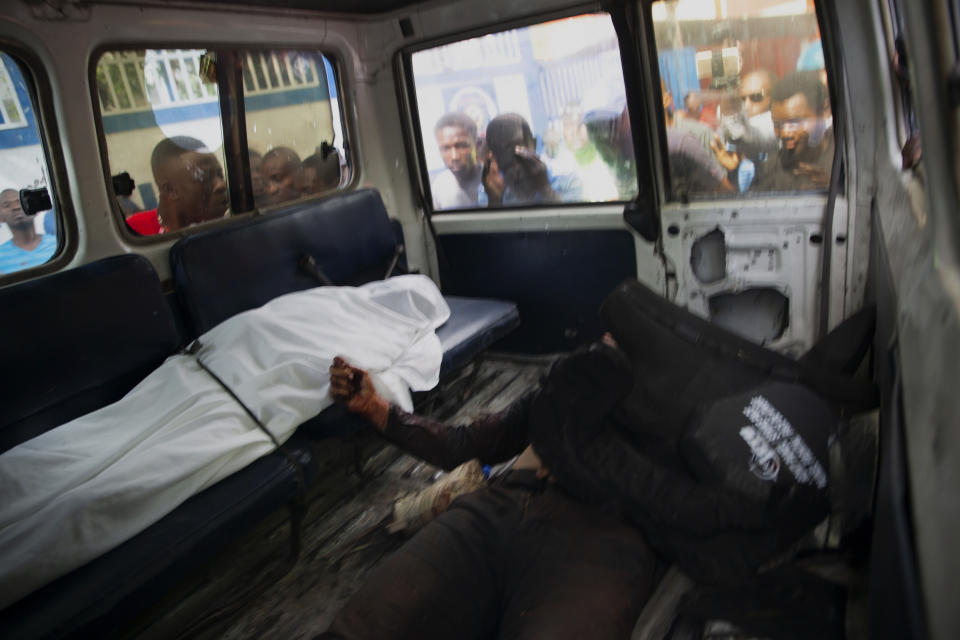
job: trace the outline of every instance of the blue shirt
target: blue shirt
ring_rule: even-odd
[[[16,246],[12,240],[0,245],[0,274],[7,274],[37,266],[46,262],[55,254],[57,242],[54,235],[42,234],[40,244],[33,251],[26,251]]]
[[[547,173],[550,186],[561,202],[583,202],[583,186],[580,178],[576,173],[554,174],[548,169]],[[546,202],[540,193],[536,194],[533,198],[523,198],[514,193],[508,186],[503,193],[502,206],[526,204],[542,204]],[[488,206],[488,199],[482,181],[478,190],[478,206]]]

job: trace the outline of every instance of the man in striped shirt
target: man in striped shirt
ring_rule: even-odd
[[[37,266],[46,262],[55,254],[57,244],[55,236],[36,232],[33,218],[25,214],[20,204],[19,195],[17,189],[5,189],[0,194],[0,223],[6,223],[13,236],[10,240],[0,245],[0,274],[7,274]]]

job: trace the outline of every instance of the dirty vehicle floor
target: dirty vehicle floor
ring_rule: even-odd
[[[333,438],[317,447],[322,476],[308,490],[306,515],[301,526],[300,554],[296,562],[290,561],[290,530],[288,513],[276,514],[245,539],[213,560],[204,578],[178,590],[173,608],[158,606],[168,612],[135,635],[139,638],[189,637],[207,639],[283,638],[288,639],[310,638],[326,629],[345,601],[361,586],[370,570],[405,541],[402,534],[388,534],[394,500],[428,486],[442,472],[392,446],[370,430],[345,438]],[[482,413],[502,409],[535,385],[550,363],[549,357],[525,359],[491,355],[418,402],[418,411],[445,421],[465,422]]]

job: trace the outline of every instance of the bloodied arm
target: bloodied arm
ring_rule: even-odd
[[[448,425],[442,422],[407,412],[390,404],[377,393],[367,372],[351,365],[338,356],[331,366],[331,394],[335,401],[344,405],[347,409],[364,417],[387,438],[408,452],[444,469],[450,470],[471,459],[477,458],[483,463],[495,463],[504,461],[521,452],[527,443],[527,417],[531,396],[525,396],[502,411],[483,416],[466,425]]]

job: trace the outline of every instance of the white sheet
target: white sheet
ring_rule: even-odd
[[[173,356],[119,401],[47,432],[0,455],[0,609],[114,547],[151,525],[189,498],[272,450],[272,443],[229,395],[187,355]],[[370,371],[379,391],[402,407],[411,408],[409,389],[425,390],[437,385],[443,349],[434,331],[449,317],[449,309],[433,282],[424,276],[407,275],[358,287],[324,287],[279,297],[263,307],[237,315],[202,335],[200,357],[244,401],[281,443],[302,423],[330,405],[328,367],[336,354]]]

